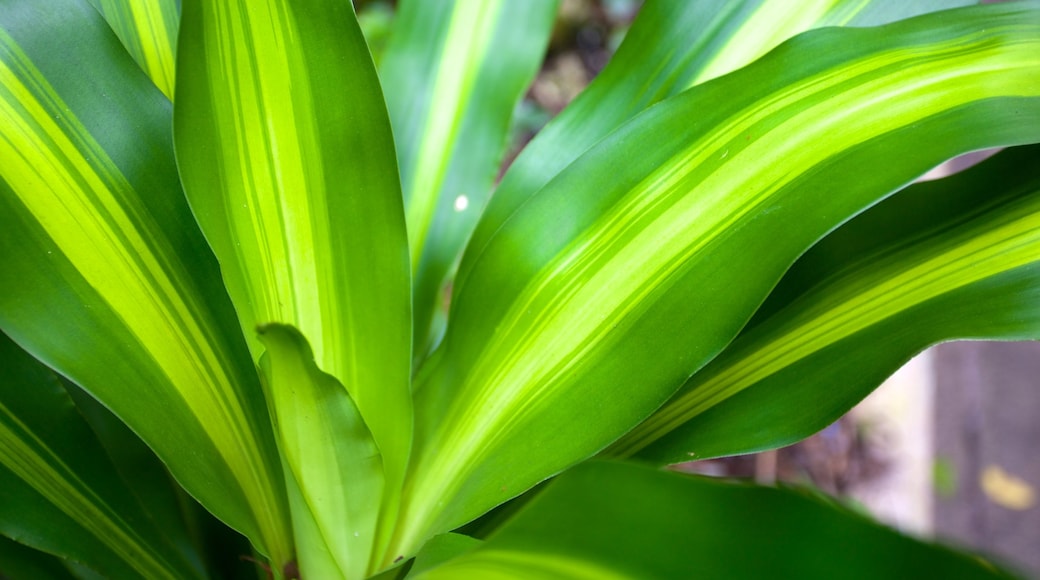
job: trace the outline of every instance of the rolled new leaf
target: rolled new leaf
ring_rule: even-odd
[[[475,263],[468,282],[457,297],[442,351],[417,388],[417,451],[399,543],[410,547],[430,534],[451,529],[607,445],[640,422],[733,338],[793,261],[823,235],[948,157],[973,149],[1040,140],[1040,9],[1000,4],[921,17],[875,29],[824,29],[797,36],[754,64],[660,103],[607,137],[536,194],[499,230]]]
[[[0,240],[5,267],[0,272],[0,327],[23,348],[91,393],[131,427],[158,454],[184,488],[222,520],[250,538],[259,551],[280,561],[291,558],[292,544],[281,471],[256,371],[236,326],[233,308],[219,279],[217,264],[200,233],[179,185],[172,149],[170,104],[132,60],[97,12],[84,0],[59,0],[43,3],[27,0],[0,4]]]
[[[840,578],[859,579],[928,577],[961,578],[1010,578],[1008,574],[981,559],[909,538],[840,507],[794,491],[737,484],[665,472],[627,464],[591,463],[576,467],[551,484],[485,542],[461,556],[414,576],[415,580],[458,579],[654,579],[693,578],[723,579],[794,578]]]
[[[638,454],[639,458],[665,463],[757,451],[792,443],[826,426],[857,403],[914,354],[935,343],[953,339],[1023,340],[1040,338],[1040,146],[1009,149],[963,173],[942,180],[917,184],[876,206],[823,240],[795,264],[746,330],[711,363],[691,378],[670,402],[611,448],[611,454]]]
[[[298,567],[303,578],[362,578],[373,572],[370,563],[376,543],[376,532],[384,485],[383,463],[371,434],[346,390],[335,378],[319,370],[315,363],[311,348],[300,332],[291,326],[271,324],[259,328],[259,337],[268,350],[260,361],[266,377],[267,395],[285,468],[297,548]]]

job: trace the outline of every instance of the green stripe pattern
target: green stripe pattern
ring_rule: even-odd
[[[971,149],[1038,138],[1040,26],[1035,12],[1013,6],[914,19],[877,31],[827,29],[809,33],[782,46],[754,65],[654,107],[592,149],[527,202],[475,258],[472,275],[456,299],[443,353],[418,387],[420,449],[409,499],[416,510],[402,535],[405,544],[458,524],[587,455],[638,423],[733,337],[795,257],[830,229],[949,156]],[[849,186],[837,193],[827,187],[840,175]],[[506,471],[518,489],[502,489]],[[457,497],[457,503],[435,508],[443,497]],[[971,136],[947,137],[951,125]],[[863,171],[873,164],[885,164],[886,171]]]
[[[0,359],[3,363],[3,381],[0,385],[0,484],[4,489],[0,511],[0,532],[42,550],[86,564],[96,571],[108,575],[135,574],[144,578],[201,577],[201,571],[193,568],[178,555],[134,500],[126,485],[117,477],[108,457],[62,387],[56,375],[20,349],[4,335],[0,335]]]
[[[223,274],[256,357],[264,350],[255,337],[256,325],[275,321],[294,324],[311,342],[319,367],[341,381],[360,408],[385,454],[399,464],[408,457],[410,406],[407,370],[408,350],[408,277],[402,209],[396,182],[389,129],[378,94],[374,71],[352,16],[342,8],[295,10],[280,2],[219,3],[185,2],[182,70],[188,74],[175,113],[177,150],[187,194],[217,255],[224,260]],[[352,154],[368,162],[359,173],[346,170],[341,159]],[[327,49],[321,42],[343,43],[333,68]],[[378,128],[367,142],[361,136],[371,123]],[[357,102],[343,103],[344,95],[357,96]],[[355,86],[363,82],[376,93]]]
[[[943,0],[893,3],[882,0],[817,0],[795,4],[781,0],[722,0],[699,2],[667,1],[646,3],[612,61],[581,95],[537,135],[506,172],[472,237],[459,270],[456,288],[463,288],[475,258],[501,225],[547,182],[605,136],[644,109],[700,83],[745,66],[787,38],[820,26],[881,24],[937,10],[970,4],[971,0]]]
[[[443,330],[445,287],[464,245],[487,201],[503,154],[514,107],[538,70],[552,29],[557,4],[555,0],[520,2],[469,0],[436,2],[402,1],[379,71],[394,129],[405,198],[414,284],[415,356],[418,361],[425,357]]]
[[[1040,289],[1040,174],[1036,164],[1040,150],[1031,147],[1008,151],[970,171],[940,182],[918,185],[859,217],[800,261],[777,290],[783,296],[794,283],[802,287],[779,308],[767,301],[765,313],[714,361],[690,379],[669,403],[612,447],[611,454],[629,455],[636,452],[653,461],[676,462],[689,458],[748,452],[785,444],[822,427],[877,385],[877,381],[918,351],[933,343],[959,337],[1017,339],[1040,337],[1040,314],[1034,305]],[[846,396],[819,394],[815,408],[798,407],[794,393],[810,382],[845,385]],[[740,437],[736,428],[753,420],[753,406],[783,411],[792,417],[755,423],[761,426]],[[720,405],[732,428],[719,430],[722,415],[699,418]],[[852,264],[829,263],[819,256],[843,255]],[[874,347],[869,357],[859,350],[868,335]],[[909,215],[922,217],[891,232],[893,226]],[[751,389],[764,394],[745,401],[738,394]],[[760,399],[772,390],[775,400],[770,405]],[[811,282],[799,280],[812,270]]]
[[[212,274],[214,267],[179,193],[170,145],[168,102],[132,72],[135,64],[110,49],[118,44],[91,8],[78,2],[65,2],[2,15],[6,24],[19,16],[76,24],[77,33],[68,34],[71,48],[96,57],[99,68],[66,77],[44,73],[68,65],[41,53],[39,67],[8,32],[0,32],[0,121],[5,233],[1,244],[11,263],[2,281],[5,303],[0,323],[20,344],[98,397],[150,443],[186,487],[221,518],[251,537],[262,552],[286,558],[290,550],[281,480],[256,376],[240,343],[222,330],[230,305]],[[81,82],[97,83],[93,92],[69,87]],[[67,83],[62,93],[48,81]]]
[[[104,17],[132,57],[153,82],[171,100],[175,83],[175,65],[176,43],[179,21],[179,10],[176,0],[89,0]]]
[[[309,2],[192,0],[184,2],[178,60],[178,91],[174,114],[174,133],[178,164],[189,203],[221,264],[222,274],[255,359],[259,363],[267,347],[257,337],[257,328],[276,323],[296,328],[310,347],[317,369],[337,381],[351,401],[337,401],[336,406],[356,405],[381,455],[386,491],[356,499],[386,511],[379,521],[394,522],[413,435],[410,380],[411,344],[409,266],[405,219],[390,125],[373,64],[349,3],[331,0]],[[306,478],[296,482],[304,495],[321,493],[351,471],[347,460],[328,468],[327,478]],[[331,537],[337,522],[351,519],[347,505],[341,513],[293,513],[294,521],[327,527],[321,531]],[[294,406],[273,411],[278,417],[309,416],[316,422],[337,420],[319,407],[308,413]],[[276,394],[295,386],[280,380],[267,386],[275,394],[271,402],[292,401]],[[372,530],[370,521],[357,531],[366,542],[390,529]],[[281,448],[291,449],[298,443],[282,434]],[[312,428],[337,433],[336,424]],[[378,553],[382,546],[379,535],[372,551]]]
[[[471,103],[480,62],[489,55],[496,22],[500,22],[504,1],[460,0],[450,14],[439,61],[438,73],[434,78],[429,100],[438,107],[426,115],[424,126],[419,132],[421,136],[414,168],[404,186],[408,200],[406,212],[413,264],[417,264],[422,246],[427,239],[438,195],[443,184],[447,167],[444,158],[444,151],[451,151],[459,135],[462,116]],[[388,50],[388,56],[393,55],[393,44]]]
[[[46,82],[31,76],[31,65],[6,35],[0,35],[0,46],[10,51],[15,69],[0,64],[0,81],[6,97],[0,103],[0,122],[8,129],[1,154],[16,162],[5,165],[4,179],[12,185],[25,211],[107,304],[122,305],[120,316],[157,365],[165,370],[172,384],[184,390],[182,395],[214,439],[242,452],[251,446],[238,438],[249,431],[239,410],[226,404],[232,391],[231,380],[207,336],[211,331],[200,326],[196,305],[189,304],[178,290],[176,280],[183,271],[171,276],[168,271],[179,267],[176,256],[166,255],[157,227],[142,218],[143,210],[130,195],[131,186],[73,116],[60,114],[66,108],[45,85],[26,86],[21,80]],[[49,110],[40,105],[37,95],[55,104]]]
[[[6,407],[0,404],[0,463],[16,476],[26,482],[91,535],[104,541],[108,547],[144,578],[178,578],[180,573],[158,555],[149,550],[147,545],[134,532],[127,523],[77,477],[54,451],[50,449]]]

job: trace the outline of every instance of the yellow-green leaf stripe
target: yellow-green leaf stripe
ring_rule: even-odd
[[[0,127],[4,127],[0,147],[3,177],[25,210],[89,286],[108,304],[138,342],[142,351],[164,372],[170,386],[191,410],[242,487],[264,536],[273,543],[268,548],[285,553],[288,548],[277,545],[281,518],[277,491],[272,488],[251,424],[243,412],[225,354],[214,349],[217,334],[203,307],[179,282],[190,277],[181,257],[171,254],[165,238],[133,188],[106,153],[53,90],[10,36],[0,31]]]
[[[443,356],[427,387],[420,389],[420,431],[429,437],[415,465],[414,522],[458,523],[438,503],[483,479],[493,480],[510,458],[529,468],[530,485],[550,473],[537,474],[537,465],[564,467],[564,457],[536,457],[526,451],[561,404],[578,417],[575,433],[600,428],[607,439],[606,413],[616,413],[618,431],[654,405],[652,392],[666,395],[730,340],[758,300],[745,287],[732,307],[735,289],[715,288],[725,252],[737,252],[736,240],[762,241],[754,232],[810,200],[832,209],[810,216],[826,231],[863,205],[842,206],[843,195],[824,196],[825,188],[811,179],[871,151],[870,144],[908,134],[910,127],[979,109],[990,99],[1037,96],[1040,70],[1040,26],[1010,8],[986,26],[951,25],[925,36],[915,30],[929,19],[895,25],[896,32],[870,49],[874,31],[817,31],[778,48],[771,57],[740,73],[667,101],[608,138],[547,185],[507,222],[473,263],[473,274],[458,297]],[[753,277],[763,293],[771,283],[762,279],[794,260],[773,253]],[[677,307],[692,290],[701,293],[695,316],[669,317],[664,309]],[[602,388],[630,404],[622,411],[594,403]],[[781,85],[777,75],[794,73],[787,62],[816,57],[804,72]],[[913,174],[877,183],[881,197]],[[537,250],[520,252],[520,242],[541,236]],[[476,510],[476,500],[459,496],[460,510]],[[746,92],[739,102],[722,98],[741,86]],[[692,336],[689,345],[667,337],[684,332]],[[804,249],[810,239],[791,243],[795,255]],[[717,108],[696,110],[701,97]],[[991,129],[1001,135],[1010,117]],[[939,159],[921,159],[919,172]],[[850,48],[845,56],[834,48],[839,42]],[[738,279],[744,271],[730,270],[725,276]],[[638,390],[625,388],[636,380],[644,383]],[[489,482],[483,492],[496,496]]]
[[[175,52],[179,14],[176,0],[91,0],[108,22],[133,58],[167,97],[172,99],[175,80]]]
[[[440,66],[443,72],[437,75],[430,100],[438,106],[427,117],[415,169],[409,183],[403,184],[408,196],[407,213],[410,252],[414,271],[418,265],[422,246],[425,242],[447,168],[444,152],[453,150],[463,116],[467,108],[479,67],[472,62],[483,60],[488,53],[497,16],[505,0],[459,0],[453,12],[445,43],[441,48]]]
[[[986,223],[945,242],[946,249],[924,260],[914,260],[912,256],[896,255],[875,266],[867,279],[841,280],[814,295],[816,303],[774,336],[720,368],[709,366],[688,392],[670,402],[645,423],[628,435],[611,452],[623,454],[632,453],[714,406],[803,358],[900,312],[908,310],[938,296],[1040,260],[1040,198],[1034,198],[997,223]]]
[[[93,535],[102,541],[145,578],[179,578],[178,570],[148,548],[149,544],[136,535],[131,525],[124,521],[117,512],[96,496],[56,454],[0,402],[0,462],[23,480],[32,484],[34,489]]]

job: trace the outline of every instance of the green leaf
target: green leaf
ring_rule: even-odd
[[[15,579],[20,578],[31,578],[35,580],[66,580],[74,578],[57,558],[19,544],[5,537],[0,536],[0,577]]]
[[[745,485],[652,470],[632,465],[608,463],[583,464],[563,475],[477,549],[417,576],[418,580],[512,578],[535,579],[810,578],[1001,578],[1009,576],[981,560],[911,539],[845,510],[793,491]]]
[[[107,21],[126,49],[159,89],[169,98],[173,97],[175,66],[176,43],[180,14],[177,0],[89,0]]]
[[[267,393],[285,467],[292,511],[300,572],[304,578],[361,578],[372,572],[368,567],[375,542],[375,532],[384,482],[382,461],[372,437],[348,393],[335,378],[320,371],[315,364],[311,348],[298,330],[290,326],[266,325],[259,330],[261,340],[268,349],[260,362],[267,378]]]
[[[205,562],[208,578],[244,578],[255,580],[260,564],[240,559],[241,555],[252,554],[255,559],[260,557],[250,546],[248,540],[218,520],[201,506],[178,485],[158,458],[130,429],[101,404],[80,388],[62,378],[61,383],[101,444],[123,481],[128,483],[129,490],[165,538],[194,563],[200,558]]]
[[[198,546],[193,539],[194,527],[186,510],[202,510],[175,482],[163,464],[139,437],[105,407],[82,389],[61,377],[62,385],[76,407],[78,412],[90,427],[117,472],[148,517],[163,534],[168,542],[175,546],[190,561],[199,561]]]
[[[425,543],[416,557],[413,565],[408,572],[407,578],[412,578],[470,551],[481,545],[482,541],[472,537],[457,533],[448,533],[435,536]]]
[[[318,369],[333,376],[346,388],[372,433],[384,460],[388,520],[392,520],[411,444],[410,337],[409,265],[404,216],[391,131],[376,74],[349,2],[317,0],[291,5],[274,1],[189,1],[183,2],[174,133],[179,166],[189,202],[221,264],[222,273],[256,361],[264,347],[255,337],[256,326],[278,322],[295,326],[312,345]]]
[[[554,0],[515,2],[507,0],[463,0],[434,2],[415,0],[402,2],[379,70],[397,143],[406,208],[413,271],[415,311],[414,357],[424,358],[442,330],[431,327],[443,304],[446,283],[491,191],[504,150],[514,108],[542,62],[558,3]]]
[[[824,234],[943,160],[966,150],[1040,140],[1040,11],[1017,5],[996,5],[926,16],[871,30],[821,29],[794,38],[752,65],[654,106],[597,145],[530,199],[497,233],[476,260],[469,280],[456,298],[445,342],[417,387],[417,448],[399,544],[412,547],[431,534],[453,528],[600,449],[645,418],[734,337],[792,262]]]
[[[127,485],[119,476],[103,448],[78,412],[55,374],[19,348],[5,335],[0,336],[0,458],[0,533],[46,552],[80,562],[105,575],[156,578],[203,577],[197,556],[175,549],[165,533],[177,530],[160,530],[141,507]]]
[[[358,22],[373,58],[374,63],[379,66],[389,37],[393,28],[396,12],[394,6],[384,0],[375,0],[370,2],[364,2],[358,7],[357,16]]]
[[[235,325],[232,307],[219,280],[217,265],[198,230],[179,187],[171,144],[169,103],[138,68],[94,9],[82,0],[56,0],[44,3],[27,0],[0,4],[0,177],[0,253],[6,266],[0,270],[0,327],[23,348],[91,393],[131,427],[160,456],[181,484],[214,514],[247,536],[268,556],[288,559],[291,549],[286,501],[274,441],[255,368]]]
[[[816,0],[794,3],[784,0],[704,0],[695,2],[665,0],[645,3],[615,56],[587,89],[529,143],[504,176],[473,234],[455,284],[457,290],[463,287],[475,259],[506,220],[557,174],[605,136],[642,111],[656,103],[696,85],[749,64],[787,38],[813,28],[831,25],[877,25],[940,9],[971,4],[971,0],[935,0],[907,2],[880,0]]]
[[[658,463],[751,452],[795,442],[834,421],[916,353],[933,344],[957,338],[1023,340],[1040,337],[1040,146],[1009,149],[968,171],[940,181],[920,183],[883,202],[830,235],[798,261],[750,325],[723,353],[688,381],[669,403],[615,445],[611,452],[626,455],[641,450],[639,456]]]

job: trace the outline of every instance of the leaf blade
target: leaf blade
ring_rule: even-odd
[[[9,577],[27,577],[38,578],[42,580],[62,580],[74,578],[58,559],[36,550],[31,549],[0,535],[0,572]]]
[[[8,264],[0,278],[0,326],[22,347],[98,397],[148,442],[171,468],[180,482],[223,520],[250,537],[260,549],[281,558],[291,551],[284,521],[284,495],[266,411],[259,397],[259,384],[240,337],[225,331],[231,307],[214,274],[217,266],[200,235],[179,189],[169,136],[170,106],[132,61],[94,9],[85,3],[64,0],[47,4],[8,2],[0,12],[2,62],[2,122],[4,158],[0,196],[4,209],[0,246]]]
[[[434,322],[442,307],[445,285],[490,193],[506,143],[512,111],[541,64],[558,3],[554,0],[522,3],[461,0],[453,2],[405,2],[400,5],[379,71],[396,137],[406,207],[414,285],[415,314],[414,357],[423,358],[440,336]]]
[[[877,25],[941,9],[972,4],[965,0],[906,3],[839,1],[826,0],[796,5],[780,1],[710,2],[656,2],[645,5],[618,52],[605,69],[574,102],[542,130],[513,163],[476,228],[460,266],[456,287],[463,288],[474,262],[495,232],[534,194],[593,145],[646,108],[698,84],[745,66],[785,40],[801,32],[828,25]]]
[[[178,95],[174,112],[174,142],[186,195],[204,233],[221,263],[221,272],[256,362],[265,349],[254,333],[258,326],[277,322],[297,327],[311,345],[318,368],[336,378],[358,407],[382,454],[386,486],[381,523],[393,521],[412,442],[410,275],[404,213],[391,130],[376,73],[350,3],[324,0],[292,5],[278,0],[225,2],[194,0],[184,3],[178,59]]]
[[[75,408],[56,375],[19,348],[5,335],[0,334],[0,359],[5,363],[0,388],[0,476],[7,490],[0,529],[7,536],[62,557],[74,559],[106,574],[134,574],[144,577],[203,577],[201,569],[191,563],[171,546],[134,499],[126,484],[118,477],[105,452]]]
[[[176,42],[179,22],[179,8],[176,0],[89,0],[107,21],[128,51],[141,68],[147,73],[154,83],[168,98],[172,99],[174,86]]]
[[[1040,316],[1032,306],[1038,293],[1037,264],[1040,242],[1033,233],[1040,225],[1040,175],[1035,168],[1038,149],[1033,146],[1010,149],[962,174],[936,182],[918,184],[866,212],[824,240],[795,265],[753,323],[722,355],[689,380],[669,403],[615,445],[613,452],[629,454],[638,448],[639,457],[651,461],[681,461],[693,453],[700,457],[743,453],[792,442],[836,418],[914,354],[934,343],[963,337],[1008,340],[1036,339],[1040,334]],[[753,421],[760,426],[741,436],[737,427]],[[814,383],[842,388],[812,389]]]
[[[869,578],[931,574],[1000,579],[1009,575],[971,557],[905,537],[885,527],[803,493],[689,477],[626,464],[586,463],[561,476],[504,526],[474,550],[418,576],[425,578],[759,578],[769,576],[807,578]]]
[[[425,534],[454,527],[570,464],[634,426],[730,341],[793,260],[827,231],[946,158],[975,148],[1036,140],[1040,104],[1034,94],[1040,17],[1026,7],[987,7],[916,19],[875,31],[821,29],[790,41],[756,64],[656,106],[590,151],[535,196],[499,231],[460,294],[441,357],[418,391],[420,450],[409,500],[414,508],[400,542],[418,542]],[[691,136],[668,129],[684,122],[692,125]],[[447,496],[458,503],[441,508],[431,498]],[[840,195],[826,195],[834,182],[845,184]],[[797,218],[800,228],[785,227]]]
[[[306,339],[294,327],[272,324],[260,328],[260,336],[267,349],[261,364],[267,377],[268,395],[285,466],[298,548],[299,568],[304,576],[322,578],[354,578],[371,575],[370,562],[376,543],[375,532],[385,483],[381,456],[356,406],[338,381],[318,369]]]

